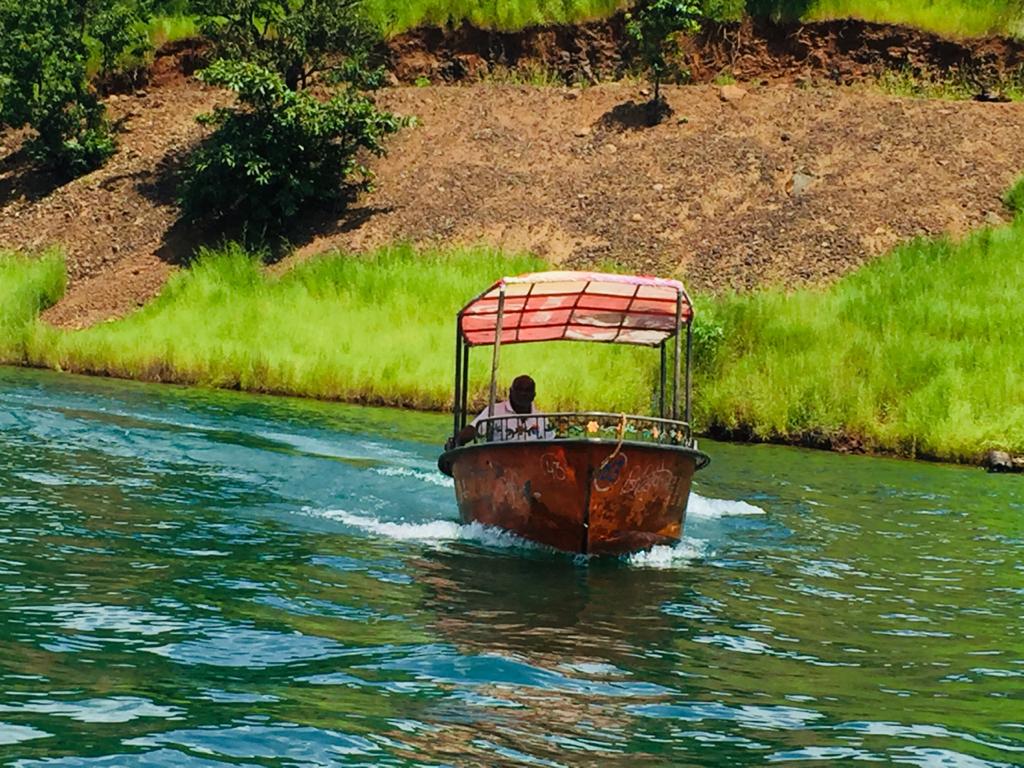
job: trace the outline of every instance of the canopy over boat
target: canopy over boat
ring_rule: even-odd
[[[455,493],[463,521],[495,525],[560,549],[585,553],[621,553],[679,541],[693,474],[710,460],[698,448],[691,431],[691,362],[694,308],[682,284],[676,280],[587,272],[556,271],[502,278],[458,312],[455,343],[455,389],[452,436],[438,462],[439,469],[455,479]],[[660,369],[655,417],[592,412],[528,413],[496,412],[501,347],[510,344],[567,340],[642,345],[659,349]],[[491,372],[487,410],[469,424],[470,349],[490,346]]]
[[[459,333],[466,346],[493,345],[496,339],[496,329],[501,328],[500,345],[544,341],[571,340],[659,346],[693,318],[693,308],[688,295],[680,281],[661,278],[588,272],[554,271],[503,278],[466,305],[459,313]]]

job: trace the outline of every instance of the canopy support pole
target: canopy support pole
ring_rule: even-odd
[[[677,294],[675,332],[674,339],[674,374],[673,387],[672,420],[678,420],[679,412],[679,397],[681,370],[681,337],[683,294],[679,291]]]
[[[459,426],[459,430],[465,427],[467,421],[468,415],[469,367],[469,360],[470,346],[466,343],[463,347],[462,378],[462,390],[459,395],[461,404],[461,418]]]
[[[456,330],[455,361],[455,383],[453,395],[453,437],[457,437],[460,430],[461,414],[462,372],[462,361],[463,357],[462,350],[461,317],[457,317]]]
[[[659,408],[659,417],[665,419],[667,374],[667,351],[664,339],[660,345],[660,365]]]
[[[685,420],[688,426],[691,424],[691,402],[692,380],[692,342],[693,344],[692,331],[693,319],[692,314],[690,320],[687,324],[686,358],[685,395]]]
[[[488,418],[493,418],[497,394],[497,375],[499,366],[500,348],[503,329],[503,319],[506,291],[505,286],[503,283],[500,288],[495,329],[492,360],[492,368],[490,386],[488,410]]]

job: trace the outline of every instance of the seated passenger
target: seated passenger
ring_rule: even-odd
[[[504,418],[491,423],[491,441],[535,439],[550,439],[554,436],[547,427],[546,420],[542,418]],[[508,400],[495,403],[493,414],[494,418],[539,413],[533,406],[535,395],[535,382],[529,375],[522,375],[515,378],[510,387]],[[489,416],[486,407],[472,422],[461,430],[457,437],[457,445],[461,446],[472,441],[476,437],[478,425]]]

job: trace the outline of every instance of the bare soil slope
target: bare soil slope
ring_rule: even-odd
[[[381,97],[387,106],[421,121],[392,141],[390,157],[374,162],[380,187],[341,213],[314,212],[299,225],[297,258],[329,248],[366,249],[403,239],[426,244],[483,242],[511,249],[531,249],[562,265],[578,267],[614,262],[642,271],[682,275],[697,289],[743,288],[767,282],[794,284],[831,279],[917,234],[960,233],[1004,216],[999,196],[1024,168],[1024,104],[913,101],[887,97],[865,88],[801,88],[785,82],[752,87],[745,97],[726,101],[717,86],[674,87],[668,94],[676,115],[654,128],[640,127],[638,85],[609,85],[580,90],[489,85],[391,89]],[[168,172],[174,157],[201,137],[193,117],[222,97],[183,77],[155,78],[145,95],[119,97],[110,107],[123,121],[122,149],[107,168],[56,189],[26,169],[15,134],[0,137],[0,247],[35,248],[55,243],[67,250],[71,285],[67,297],[47,314],[49,321],[74,328],[126,313],[156,293],[170,271],[189,256],[200,235],[178,224]]]
[[[203,135],[194,117],[225,101],[225,96],[182,74],[177,55],[159,58],[148,89],[133,94],[107,97],[108,112],[119,131],[120,150],[104,168],[64,185],[33,168],[20,149],[20,134],[0,134],[0,248],[42,249],[56,244],[66,252],[70,284],[66,297],[46,315],[57,325],[80,327],[130,312],[157,294],[173,268],[190,254],[196,244],[190,233],[173,228],[178,216],[172,176],[176,160]]]
[[[331,247],[366,249],[402,238],[422,242],[483,242],[541,253],[556,263],[579,267],[611,261],[645,271],[683,274],[696,289],[745,288],[769,281],[791,284],[837,277],[905,239],[924,234],[961,233],[1002,216],[1001,194],[1024,167],[1024,105],[902,100],[850,89],[802,89],[782,84],[755,89],[738,101],[725,101],[720,88],[700,86],[672,89],[668,95],[677,115],[654,128],[637,127],[636,86],[612,85],[577,91],[507,86],[398,89],[386,95],[390,108],[419,117],[422,125],[395,140],[389,157],[375,165],[381,177],[379,190],[350,212],[363,222],[349,231],[315,237],[301,251],[308,253]]]

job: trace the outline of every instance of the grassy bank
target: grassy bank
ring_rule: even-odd
[[[903,0],[813,0],[803,14],[803,20],[814,20],[850,18],[882,23],[904,24],[951,37],[966,37],[999,34],[1013,36],[1024,36],[1024,4],[1017,0],[932,0],[922,3]]]
[[[27,344],[35,326],[37,317],[42,309],[56,302],[63,294],[66,282],[64,261],[57,252],[47,252],[33,259],[0,250],[0,362],[19,364],[24,362]]]
[[[945,240],[910,244],[826,289],[795,292],[769,291],[720,299],[711,310],[724,329],[725,343],[701,371],[699,413],[702,424],[758,438],[797,442],[827,442],[832,439],[899,455],[971,462],[985,449],[999,447],[1024,454],[1024,337],[1018,332],[1024,321],[1021,287],[1024,283],[1024,222],[1019,217],[1015,226],[982,231],[958,243]]]
[[[516,30],[535,25],[576,23],[610,16],[627,5],[621,0],[366,0],[372,15],[389,34],[396,34],[418,26],[437,26],[456,25],[466,22],[481,28],[508,30]]]
[[[328,255],[301,264],[280,278],[264,276],[256,260],[236,247],[205,254],[191,270],[175,275],[159,298],[131,317],[71,334],[37,323],[20,333],[27,362],[46,367],[136,379],[187,382],[219,387],[435,409],[448,408],[453,384],[454,314],[467,300],[503,274],[520,273],[544,266],[529,257],[510,258],[481,249],[417,254],[410,248],[392,248],[362,259]],[[583,345],[504,349],[501,362],[506,380],[527,369],[539,380],[538,400],[547,408],[569,407],[580,401],[611,410],[647,409],[654,368],[639,361],[653,362],[657,354],[624,348],[589,348]],[[478,350],[471,356],[475,397],[482,401],[489,378],[490,350]]]
[[[783,21],[805,21],[852,18],[881,23],[904,24],[951,37],[966,37],[992,34],[1024,37],[1024,2],[1020,0],[931,0],[921,3],[904,0],[703,0],[702,7],[709,18],[721,21],[739,20],[746,14]],[[391,34],[422,25],[440,26],[468,22],[478,27],[511,30],[539,24],[573,23],[607,16],[632,4],[620,0],[451,0],[369,0],[372,13]]]
[[[991,447],[1024,454],[1024,307],[1020,294],[1024,279],[1024,216],[1015,225],[980,232],[962,241],[914,242],[827,288],[705,298],[701,304],[700,356],[696,380],[698,426],[765,440],[857,446],[873,451],[969,462]],[[9,256],[0,259],[0,359],[89,373],[437,409],[448,407],[452,386],[453,316],[458,307],[498,276],[541,268],[539,261],[479,249],[418,254],[407,248],[390,249],[362,259],[329,254],[300,265],[280,277],[268,277],[249,254],[232,248],[206,253],[192,269],[175,276],[158,299],[127,319],[76,332],[57,331],[34,320],[40,306],[53,301],[63,287],[61,261],[51,254],[36,262]],[[538,381],[542,407],[647,411],[653,388],[657,355],[649,350],[572,344],[511,347],[502,351],[504,378],[529,370]],[[472,361],[476,399],[484,398],[490,350],[477,350]]]
[[[790,22],[851,18],[882,23],[903,24],[953,37],[966,37],[992,34],[1024,37],[1024,0],[932,0],[922,3],[905,0],[703,0],[702,6],[708,18],[718,21],[736,21],[747,15]],[[370,14],[388,34],[397,34],[419,26],[445,26],[469,23],[480,28],[512,31],[537,25],[578,23],[607,17],[633,4],[630,0],[366,0]],[[183,1],[165,4],[160,15],[150,25],[150,38],[157,42],[177,39],[194,34],[195,28],[189,15],[190,3]]]

